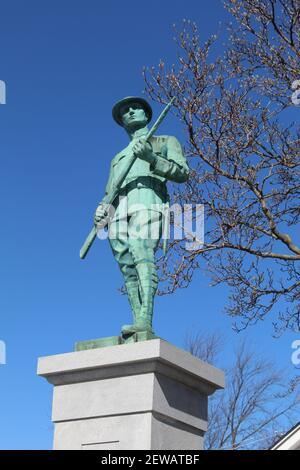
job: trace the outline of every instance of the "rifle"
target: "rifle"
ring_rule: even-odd
[[[129,172],[135,161],[137,157],[133,154],[130,158],[127,165],[119,176],[112,191],[102,199],[101,204],[104,205],[111,205],[117,197],[122,184]],[[94,226],[87,237],[80,251],[80,258],[83,259],[85,258],[97,235],[97,231],[105,227],[108,223],[108,219],[106,218],[96,225],[98,226]],[[163,120],[169,111],[175,99],[174,96],[166,106],[146,136],[146,142],[150,139],[156,131]]]

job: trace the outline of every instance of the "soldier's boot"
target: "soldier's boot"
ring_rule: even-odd
[[[139,290],[139,281],[137,280],[135,281],[125,281],[125,284],[127,292],[128,299],[130,304],[133,316],[134,321],[134,325],[125,325],[121,328],[123,333],[123,329],[128,330],[133,327],[136,323],[138,318],[139,318],[141,307],[141,302]]]
[[[149,283],[149,279],[141,279],[142,298],[143,300],[139,318],[137,322],[143,331],[148,331],[153,334],[154,334],[152,327],[154,300],[156,289],[151,281]]]
[[[142,331],[146,331],[154,335],[152,325],[154,298],[157,288],[158,281],[155,264],[151,261],[149,262],[140,262],[136,265],[139,281],[139,289],[141,300],[142,300],[141,307],[133,325],[124,325],[122,328],[122,334],[131,334]]]

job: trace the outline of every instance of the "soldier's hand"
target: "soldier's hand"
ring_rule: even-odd
[[[152,150],[152,147],[149,142],[148,142],[144,139],[140,138],[134,145],[132,150],[135,156],[150,163],[152,163],[155,159],[155,157]]]
[[[100,204],[96,210],[94,217],[94,221],[95,225],[96,225],[102,221],[102,220],[106,218],[108,214],[106,210],[102,204]]]

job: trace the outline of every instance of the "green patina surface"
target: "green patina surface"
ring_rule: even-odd
[[[140,331],[142,332],[137,332],[133,334],[125,336],[114,336],[96,339],[92,340],[82,341],[75,343],[75,351],[79,351],[100,348],[111,346],[119,345],[154,339],[157,339],[158,337],[148,331]]]
[[[152,116],[151,106],[145,100],[138,97],[128,97],[116,103],[113,109],[113,116],[115,120],[128,134],[130,141],[127,147],[117,154],[112,160],[104,198],[113,193],[121,174],[127,174],[125,178],[118,188],[118,197],[114,203],[114,214],[109,225],[109,242],[114,256],[123,276],[129,302],[132,311],[133,323],[128,325],[122,325],[120,336],[76,343],[76,350],[88,349],[151,339],[155,337],[152,327],[154,299],[158,285],[158,278],[155,260],[155,253],[164,230],[168,229],[168,217],[164,220],[165,210],[169,203],[169,195],[167,189],[167,182],[184,183],[189,178],[189,168],[181,146],[175,137],[166,135],[160,136],[152,136],[147,142],[146,137],[149,131],[147,126]],[[101,201],[96,211],[94,219],[95,227],[105,218],[108,210]],[[128,165],[133,154],[136,157],[132,166]]]

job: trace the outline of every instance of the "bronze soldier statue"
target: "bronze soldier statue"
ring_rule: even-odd
[[[112,159],[109,177],[105,192],[106,197],[110,194],[133,154],[135,158],[134,162],[122,183],[113,205],[113,215],[109,224],[109,242],[115,257],[123,274],[126,288],[134,319],[133,324],[122,326],[122,335],[126,336],[143,331],[153,334],[152,325],[154,296],[157,290],[158,280],[155,263],[155,253],[162,235],[163,216],[169,197],[166,184],[168,180],[181,184],[188,179],[189,169],[180,144],[175,137],[166,135],[146,137],[149,131],[147,126],[152,117],[152,108],[145,99],[138,97],[127,97],[116,103],[112,111],[113,117],[117,124],[125,129],[130,139],[129,145],[120,152]],[[108,209],[102,201],[95,212],[94,222],[97,227],[108,215]]]

